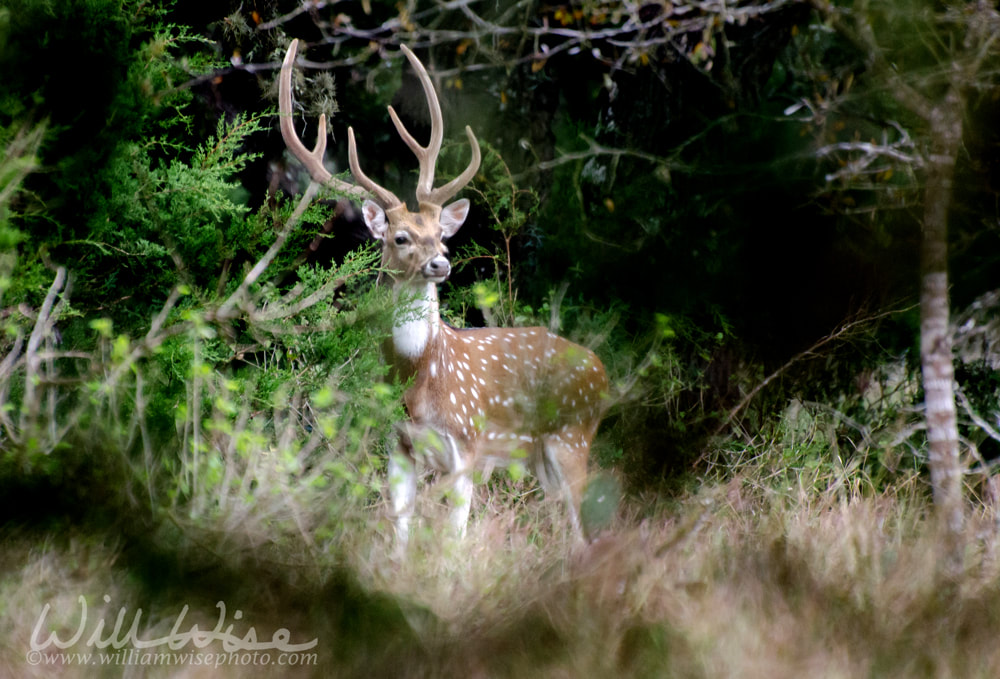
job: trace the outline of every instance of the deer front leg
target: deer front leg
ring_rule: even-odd
[[[452,435],[425,424],[408,421],[398,424],[399,439],[402,447],[407,450],[409,460],[430,468],[447,476],[447,496],[451,505],[450,522],[457,536],[463,538],[470,513],[474,485],[466,459],[463,455],[458,442]]]
[[[410,442],[408,438],[401,434],[398,439],[395,450],[390,454],[388,464],[388,490],[394,524],[397,547],[401,553],[405,552],[409,538],[410,522],[415,508],[416,492],[416,470]]]
[[[453,530],[459,538],[464,538],[468,521],[470,515],[474,484],[470,473],[464,470],[456,473],[451,499],[452,506],[450,519]]]
[[[452,486],[448,496],[451,505],[450,522],[455,535],[460,539],[465,537],[466,529],[471,510],[471,506],[474,487],[470,466],[460,450],[458,442],[450,434],[445,434],[442,439],[443,443],[442,455],[438,459],[440,469],[450,475]]]
[[[449,434],[439,434],[433,430],[429,430],[434,433],[431,437],[434,445],[428,446],[428,450],[433,451],[433,459],[432,466],[439,471],[448,474],[451,488],[446,495],[451,505],[450,522],[454,533],[459,539],[464,538],[470,513],[474,486],[470,468],[456,439]]]

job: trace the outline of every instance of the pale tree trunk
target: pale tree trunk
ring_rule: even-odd
[[[966,92],[974,91],[979,78],[990,81],[980,73],[984,64],[995,57],[1000,39],[1000,16],[991,0],[958,3],[941,13],[942,7],[927,2],[925,8],[912,7],[946,28],[942,35],[913,36],[934,45],[934,53],[942,57],[941,70],[928,79],[904,76],[879,44],[869,13],[869,0],[859,0],[849,16],[826,0],[814,0],[814,8],[865,55],[872,73],[885,79],[888,93],[903,107],[923,120],[928,125],[921,273],[921,357],[930,471],[936,512],[942,532],[945,561],[951,566],[961,565],[964,526],[963,471],[957,430],[951,334],[949,330],[948,259],[948,222],[956,164],[962,144]],[[965,35],[963,40],[950,33],[953,27],[964,22]]]
[[[925,189],[921,273],[921,357],[931,481],[936,509],[944,535],[944,544],[949,560],[959,560],[964,517],[963,502],[963,470],[960,458],[953,385],[954,375],[951,332],[949,328],[948,259],[948,215],[952,197],[955,166],[962,139],[963,104],[961,95],[953,86],[940,104],[932,109],[930,117],[931,135]]]

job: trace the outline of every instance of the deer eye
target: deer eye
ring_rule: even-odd
[[[398,245],[402,245],[406,244],[409,240],[408,235],[404,233],[400,233],[395,236],[394,242]]]

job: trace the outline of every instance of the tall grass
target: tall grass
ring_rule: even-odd
[[[995,642],[1000,606],[1000,571],[992,508],[983,508],[970,528],[963,571],[942,569],[924,493],[914,482],[880,494],[778,489],[762,484],[758,468],[709,483],[668,505],[649,507],[636,498],[624,504],[616,527],[576,551],[563,543],[547,503],[489,503],[480,511],[464,541],[418,539],[411,560],[393,563],[376,527],[355,537],[338,570],[320,556],[306,566],[307,541],[290,547],[284,559],[235,551],[197,560],[198,570],[189,570],[192,545],[166,555],[175,574],[154,586],[149,569],[131,546],[77,527],[39,541],[34,533],[8,533],[4,540],[2,591],[4,632],[0,663],[13,676],[52,676],[23,665],[28,635],[44,603],[53,605],[51,619],[73,621],[78,593],[96,601],[109,592],[114,603],[102,606],[110,620],[121,602],[150,609],[150,631],[164,626],[184,601],[192,606],[192,618],[212,628],[215,598],[248,612],[260,627],[289,626],[297,639],[318,638],[322,666],[287,674],[319,676],[662,677],[994,677],[1000,672],[1000,651]],[[176,668],[133,669],[133,676],[189,676]],[[89,669],[67,666],[60,676],[94,676]]]

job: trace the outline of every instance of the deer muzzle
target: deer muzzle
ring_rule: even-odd
[[[440,283],[444,281],[449,277],[451,269],[450,263],[444,256],[438,255],[428,261],[422,268],[422,275],[429,281],[436,283]]]

